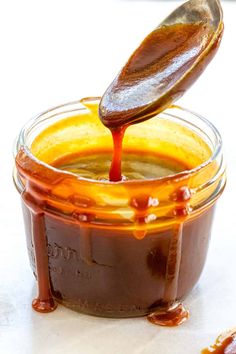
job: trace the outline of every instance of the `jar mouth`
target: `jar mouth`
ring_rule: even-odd
[[[22,128],[18,137],[15,142],[13,152],[14,158],[16,157],[19,150],[23,148],[30,158],[38,164],[43,166],[52,171],[58,172],[62,175],[75,177],[78,181],[82,181],[89,184],[110,185],[126,185],[139,184],[141,185],[158,181],[163,182],[166,180],[182,180],[189,177],[213,162],[222,154],[222,141],[220,133],[214,125],[208,120],[202,116],[188,109],[175,105],[170,107],[156,116],[162,115],[168,119],[176,119],[181,123],[186,123],[194,130],[202,131],[203,135],[207,136],[204,130],[192,122],[189,122],[188,117],[190,115],[196,119],[200,123],[206,126],[213,137],[210,140],[212,147],[212,154],[208,159],[194,168],[168,175],[155,178],[149,178],[145,180],[141,179],[132,179],[115,182],[107,180],[97,180],[79,176],[75,173],[59,169],[39,159],[30,151],[30,147],[27,143],[27,135],[40,123],[44,123],[50,120],[54,119],[60,115],[81,111],[86,109],[80,101],[75,101],[56,106],[37,115],[28,121]],[[181,117],[172,113],[172,108],[187,116],[185,118]],[[95,101],[100,100],[100,97],[92,97],[87,100]],[[18,184],[15,177],[14,182]]]

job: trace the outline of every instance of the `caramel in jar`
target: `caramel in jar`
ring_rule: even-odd
[[[215,203],[222,191],[225,183],[224,167],[218,132],[209,122],[177,107],[173,107],[158,116],[127,129],[123,143],[123,181],[110,183],[107,168],[112,158],[113,144],[109,130],[103,126],[98,117],[98,99],[89,98],[77,103],[65,105],[46,112],[24,128],[18,140],[16,160],[15,182],[22,198],[27,243],[30,261],[38,282],[38,298],[32,302],[36,311],[47,312],[53,310],[58,302],[78,311],[99,316],[114,317],[128,317],[149,314],[153,321],[153,312],[166,306],[178,305],[197,283],[204,265],[208,248]],[[162,325],[175,325],[176,317],[171,323],[171,317],[169,322]]]

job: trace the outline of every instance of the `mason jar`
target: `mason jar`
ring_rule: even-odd
[[[30,120],[20,132],[15,149],[14,183],[21,196],[28,252],[31,266],[38,283],[38,296],[33,302],[33,306],[37,311],[46,312],[53,310],[60,303],[76,311],[99,316],[112,317],[125,317],[140,316],[151,313],[164,304],[182,300],[195,286],[202,272],[207,254],[216,202],[225,187],[225,170],[222,148],[221,138],[217,130],[209,121],[190,111],[176,106],[171,107],[155,117],[127,128],[123,143],[123,154],[130,151],[136,151],[137,155],[144,156],[153,153],[182,162],[189,167],[182,171],[157,178],[123,180],[119,182],[81,176],[73,172],[58,168],[58,161],[66,161],[67,157],[79,154],[86,159],[87,154],[95,153],[99,164],[99,155],[102,150],[111,156],[113,147],[112,138],[109,130],[103,126],[98,117],[99,98],[88,98],[51,109]]]

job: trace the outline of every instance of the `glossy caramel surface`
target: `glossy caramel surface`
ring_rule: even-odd
[[[110,128],[115,128],[139,122],[149,118],[162,111],[183,95],[185,92],[200,75],[214,55],[219,45],[223,30],[223,23],[213,44],[211,41],[214,36],[214,29],[204,22],[197,23],[181,23],[160,26],[148,35],[132,55],[126,64],[107,90],[103,96],[100,105],[99,113],[103,124]]]
[[[141,151],[129,152],[124,152],[122,155],[122,169],[123,180],[144,180],[164,177],[178,173],[189,169],[186,165],[164,156],[158,156],[158,154],[147,154],[140,150]],[[82,177],[94,180],[109,181],[109,173],[112,157],[110,153],[104,153],[101,151],[100,153],[82,156],[68,156],[65,161],[57,161],[53,166],[62,170],[74,173],[80,177]]]

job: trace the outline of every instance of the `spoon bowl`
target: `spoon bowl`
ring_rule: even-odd
[[[104,125],[112,129],[146,120],[161,112],[182,96],[185,92],[197,79],[214,56],[218,48],[223,32],[223,15],[219,0],[190,0],[179,7],[164,20],[154,31],[149,34],[131,56],[126,64],[105,92],[100,102],[99,111],[100,118]]]

